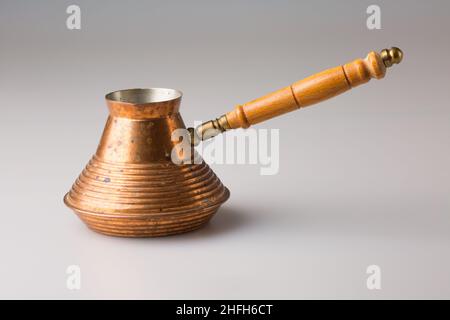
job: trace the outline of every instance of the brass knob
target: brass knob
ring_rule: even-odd
[[[399,48],[395,47],[391,47],[390,49],[385,49],[381,51],[380,55],[382,59],[385,66],[386,67],[390,67],[394,64],[398,64],[402,61],[403,57],[403,53]]]

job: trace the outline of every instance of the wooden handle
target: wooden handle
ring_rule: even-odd
[[[252,125],[303,107],[315,104],[340,94],[352,88],[367,82],[372,78],[380,79],[384,77],[387,68],[402,61],[403,55],[402,51],[395,47],[389,49],[383,49],[380,54],[372,51],[363,59],[358,59],[344,65],[329,69],[294,83],[289,86],[242,105],[237,105],[235,109],[216,119],[205,122],[195,129],[190,128],[191,138],[194,145],[201,140],[205,140],[230,129],[241,128],[247,128]]]
[[[300,108],[312,105],[330,98],[342,93],[352,88],[367,82],[372,78],[380,79],[383,78],[386,72],[386,66],[383,59],[380,54],[371,51],[365,59],[358,59],[344,65],[326,70],[294,83],[291,85],[272,93],[246,103],[242,105],[237,105],[234,110],[227,113],[226,117],[228,124],[231,129],[238,128],[247,128],[251,125],[267,120]]]

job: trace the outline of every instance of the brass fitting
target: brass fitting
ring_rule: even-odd
[[[219,118],[205,122],[200,125],[196,128],[188,128],[191,138],[191,143],[194,145],[198,145],[202,141],[209,139],[216,136],[221,133],[230,129],[231,129],[230,125],[229,125],[225,114],[219,117]]]
[[[385,66],[385,67],[389,68],[390,67],[394,64],[398,64],[402,61],[403,57],[403,53],[399,48],[395,47],[391,47],[390,49],[383,49],[380,53],[380,55],[382,59]]]

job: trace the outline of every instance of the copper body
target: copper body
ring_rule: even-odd
[[[133,89],[118,91],[108,94],[106,98],[110,113],[97,151],[64,198],[65,203],[92,229],[103,234],[128,237],[144,237],[163,236],[185,232],[196,229],[205,224],[229,197],[229,192],[204,161],[199,164],[188,164],[178,165],[172,162],[171,157],[172,150],[177,142],[171,139],[172,132],[177,128],[186,128],[179,113],[181,92],[170,89]]]

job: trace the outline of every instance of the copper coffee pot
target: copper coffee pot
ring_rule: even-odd
[[[174,164],[172,151],[177,143],[171,137],[174,130],[185,128],[179,109],[182,93],[172,89],[153,88],[121,90],[106,94],[106,100],[110,113],[97,151],[64,198],[64,202],[92,229],[104,234],[127,237],[147,237],[171,235],[197,229],[206,223],[229,197],[229,192],[205,162],[199,158],[191,164]],[[217,119],[206,122],[195,129],[188,128],[193,145],[227,130],[247,127],[291,111],[325,100],[366,82],[372,78],[383,79],[387,68],[401,61],[403,55],[401,50],[395,47],[380,53],[370,52],[365,59],[361,59],[321,72],[268,95],[241,105]]]

